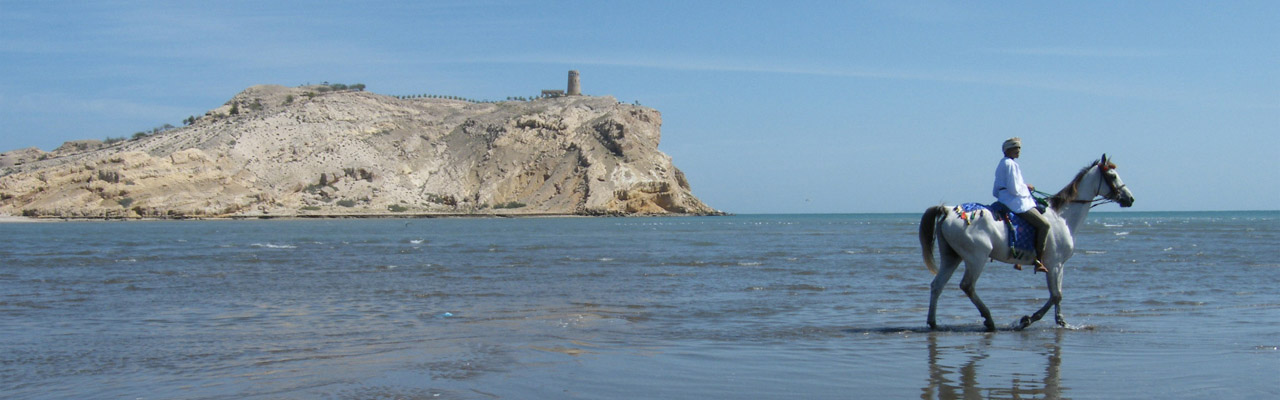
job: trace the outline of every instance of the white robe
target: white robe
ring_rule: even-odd
[[[1035,202],[1023,179],[1019,166],[1013,158],[1005,157],[1000,161],[995,172],[995,178],[992,195],[1015,213],[1023,213],[1035,207]]]

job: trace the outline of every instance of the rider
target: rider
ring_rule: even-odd
[[[1014,137],[1003,142],[1002,149],[1005,155],[996,168],[993,189],[993,194],[999,201],[1020,217],[1035,227],[1037,233],[1036,242],[1036,272],[1048,272],[1042,262],[1045,252],[1045,244],[1050,228],[1049,222],[1038,210],[1030,192],[1034,187],[1025,183],[1021,174],[1019,165],[1015,160],[1020,156],[1021,142],[1020,138]],[[1021,270],[1020,265],[1014,267]]]

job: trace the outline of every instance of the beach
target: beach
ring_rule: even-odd
[[[42,222],[39,220],[27,217],[17,216],[10,216],[0,215],[0,223],[19,223]]]

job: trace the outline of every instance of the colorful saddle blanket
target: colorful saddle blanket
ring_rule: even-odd
[[[1001,203],[996,202],[989,205],[974,203],[966,203],[956,206],[956,212],[968,221],[973,212],[984,210],[991,213],[997,221],[1004,221],[1008,229],[1009,245],[1011,249],[1011,257],[1018,259],[1030,259],[1035,258],[1035,246],[1036,234],[1035,227],[1028,223]]]

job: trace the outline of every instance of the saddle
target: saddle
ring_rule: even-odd
[[[956,206],[954,210],[960,218],[969,223],[975,216],[979,216],[983,212],[989,212],[996,221],[1004,222],[1008,232],[1008,243],[1011,252],[1010,257],[1017,259],[1036,259],[1035,245],[1036,235],[1035,227],[1014,213],[1005,205],[997,201],[988,205],[977,203],[966,203]]]

